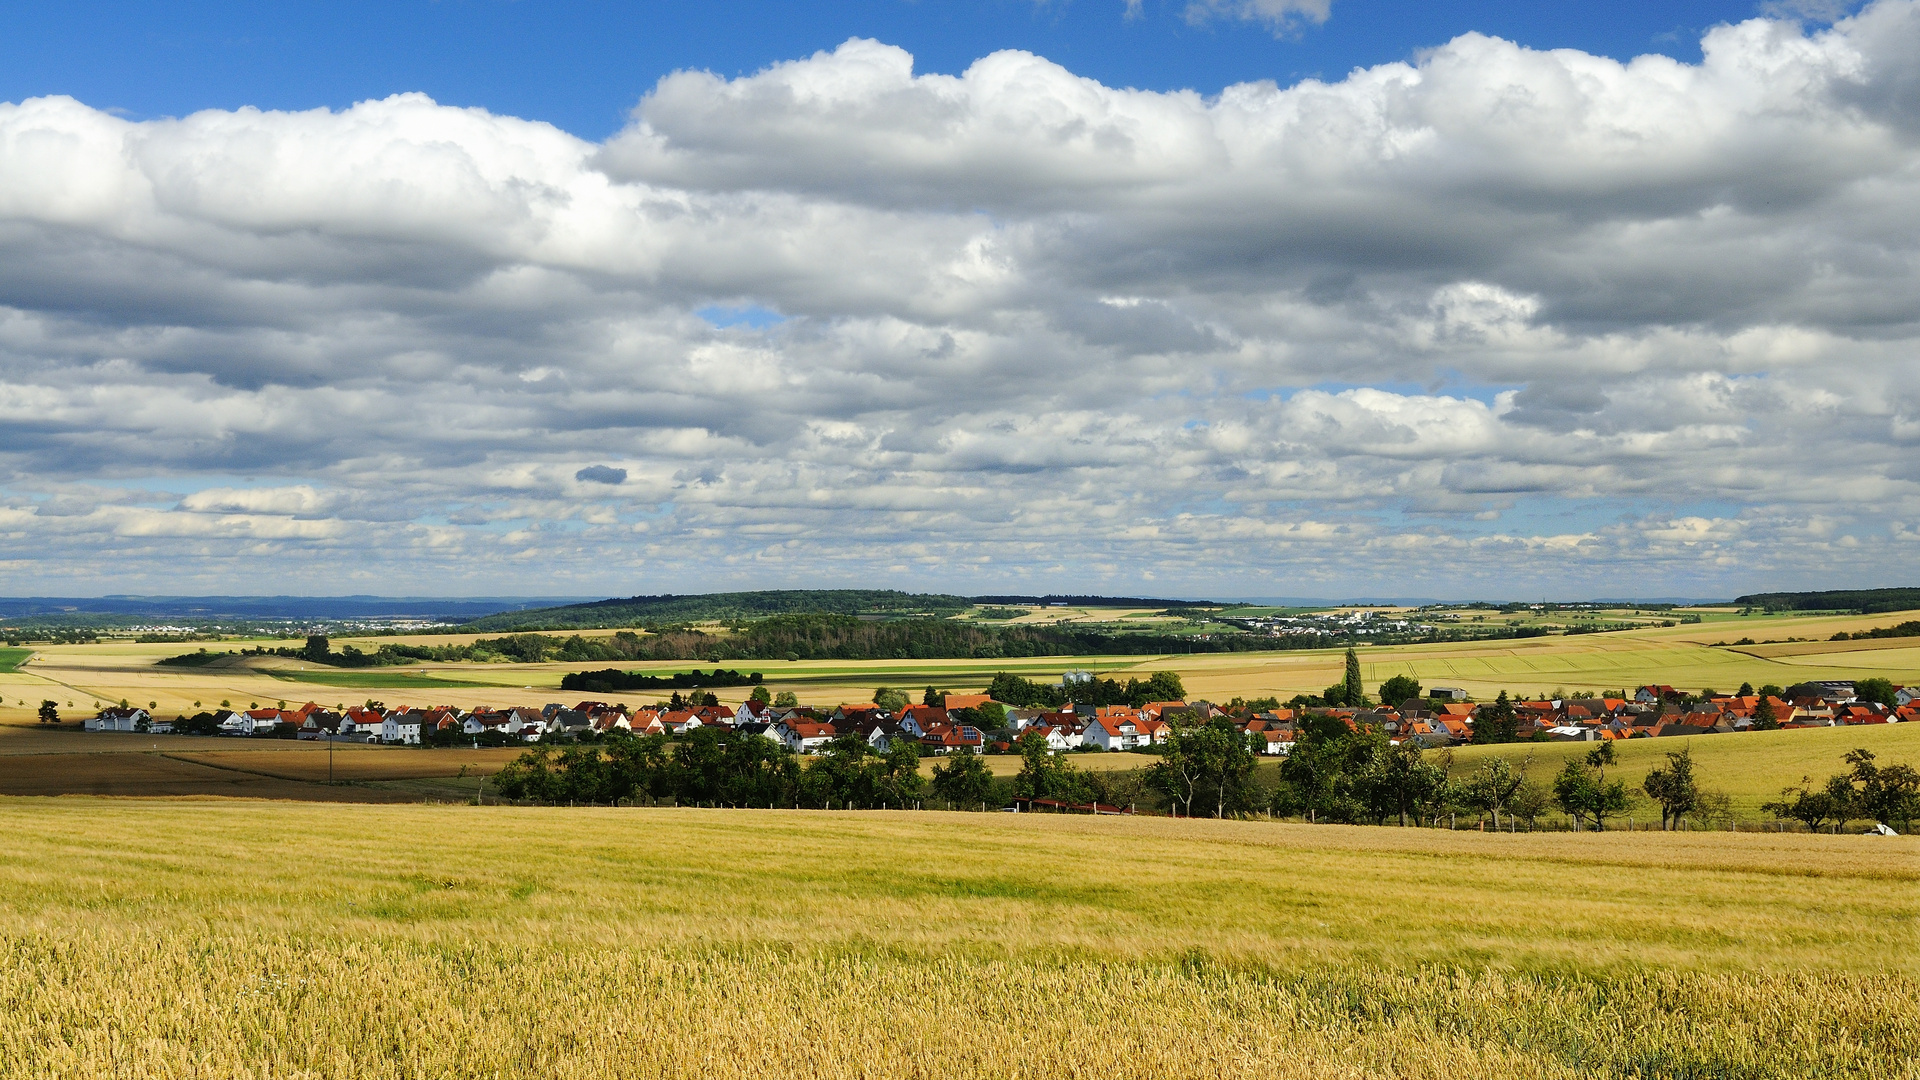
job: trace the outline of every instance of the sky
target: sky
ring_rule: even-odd
[[[1920,531],[1920,6],[1909,0],[1854,5],[1368,3],[1363,0],[1212,0],[639,4],[400,0],[383,4],[66,4],[16,13],[0,61],[0,593],[607,594],[854,585],[937,591],[1565,599],[1911,584]]]

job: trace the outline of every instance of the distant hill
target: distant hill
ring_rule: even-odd
[[[1865,614],[1920,609],[1920,588],[1885,588],[1887,589],[1770,593],[1752,594],[1736,598],[1735,603],[1777,610],[1851,610]]]
[[[965,597],[937,594],[915,594],[891,590],[778,590],[752,592],[643,596],[495,614],[466,622],[461,629],[471,632],[486,632],[654,627],[703,622],[766,618],[779,615],[818,614],[865,616],[953,615],[972,608],[973,601]]]
[[[1070,594],[1050,594],[1046,595],[992,595],[971,597],[973,603],[984,605],[1060,605],[1074,607],[1119,607],[1134,608],[1147,607],[1171,609],[1194,608],[1216,608],[1224,605],[1208,600],[1177,600],[1131,597],[1111,597]]]
[[[156,623],[195,626],[383,620],[459,621],[516,609],[541,608],[576,602],[582,598],[564,596],[447,598],[443,597],[327,596],[266,596],[112,595],[92,597],[0,597],[0,623],[10,627],[106,629]]]

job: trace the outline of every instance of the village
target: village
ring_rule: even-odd
[[[1391,707],[1329,707],[1300,703],[1284,708],[1176,700],[1080,708],[1070,702],[1051,709],[1012,707],[983,694],[928,693],[926,702],[888,707],[871,702],[808,707],[782,695],[778,703],[761,687],[737,706],[721,705],[711,693],[633,708],[598,701],[505,708],[368,704],[333,710],[315,704],[221,711],[167,719],[131,704],[107,707],[83,724],[87,731],[346,741],[400,746],[499,745],[593,741],[615,733],[680,737],[703,727],[766,737],[797,754],[814,754],[844,734],[856,734],[881,754],[900,740],[913,742],[921,754],[1013,752],[1015,740],[1037,736],[1051,753],[1155,751],[1176,723],[1199,724],[1224,716],[1265,756],[1284,756],[1292,749],[1301,719],[1309,713],[1338,716],[1355,729],[1382,731],[1394,745],[1409,741],[1429,749],[1476,741],[1476,723],[1496,710],[1511,709],[1511,735],[1500,740],[1595,741],[1897,723],[1920,719],[1920,687],[1894,687],[1893,703],[1861,699],[1852,682],[1825,682],[1792,687],[1789,694],[1690,695],[1662,685],[1642,686],[1629,695],[1484,702],[1469,700],[1463,689],[1440,687]]]

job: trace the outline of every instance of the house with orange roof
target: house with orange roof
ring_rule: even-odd
[[[948,693],[943,696],[943,707],[950,712],[961,709],[978,708],[993,701],[989,694],[976,694],[972,695]]]
[[[1268,756],[1283,756],[1290,752],[1294,744],[1296,736],[1294,731],[1271,728],[1255,733],[1254,744],[1259,753]]]
[[[1129,709],[1110,710],[1102,707],[1083,729],[1082,740],[1084,744],[1095,746],[1104,751],[1125,751],[1135,749],[1140,743],[1139,714]]]
[[[925,738],[935,725],[949,723],[949,712],[945,707],[925,705],[909,705],[902,709],[896,719],[903,729],[918,738]]]
[[[839,732],[833,723],[789,717],[776,723],[768,732],[797,754],[809,754],[818,751],[836,738]]]
[[[1050,752],[1060,752],[1077,748],[1084,742],[1084,725],[1067,722],[1055,724],[1034,724],[1021,734],[1023,738],[1030,734],[1038,736],[1044,740]]]
[[[985,746],[984,733],[976,726],[949,721],[929,722],[926,732],[920,739],[923,751],[938,754],[951,753],[964,747],[979,753]]]

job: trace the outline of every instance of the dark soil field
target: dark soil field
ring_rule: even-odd
[[[521,751],[517,748],[471,750],[338,745],[330,756],[324,744],[281,740],[253,740],[83,732],[73,728],[0,727],[0,796],[98,795],[149,797],[224,797],[333,802],[421,802],[471,795],[479,777],[489,776]],[[462,776],[469,777],[456,784],[431,783]],[[328,783],[331,756],[333,785]]]

